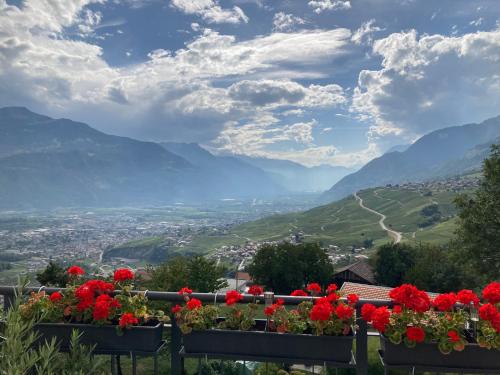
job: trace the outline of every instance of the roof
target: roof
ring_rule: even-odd
[[[252,279],[248,272],[237,271],[239,272],[236,272],[235,278],[239,280],[252,281]]]
[[[372,300],[391,301],[389,296],[389,292],[394,288],[388,287],[372,285],[363,284],[350,282],[345,282],[340,289],[340,292],[345,295],[353,293],[357,294],[361,299]],[[439,294],[436,293],[428,292],[429,296],[433,299]]]
[[[368,262],[363,260],[359,261],[339,269],[335,272],[335,276],[345,271],[349,271],[355,274],[361,278],[375,285],[375,279],[373,269]]]

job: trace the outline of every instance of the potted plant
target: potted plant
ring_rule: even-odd
[[[72,266],[67,270],[70,280],[65,292],[56,292],[49,295],[42,291],[38,293],[32,293],[26,302],[20,306],[21,312],[24,319],[28,320],[34,317],[40,322],[33,327],[39,335],[38,343],[42,344],[56,337],[61,349],[65,350],[69,348],[72,332],[75,328],[82,334],[81,343],[85,345],[95,345],[95,351],[156,351],[160,345],[162,340],[163,321],[165,316],[160,310],[154,314],[147,309],[147,298],[141,294],[131,295],[133,277],[133,272],[127,269],[119,269],[114,272],[113,279],[109,281],[98,279],[84,280],[84,270],[77,266]]]
[[[431,300],[428,294],[409,284],[405,284],[391,291],[390,296],[394,305],[391,310],[386,305],[378,308],[368,303],[362,307],[362,317],[381,333],[380,339],[385,363],[389,365],[407,365],[464,369],[464,373],[468,369],[500,369],[500,310],[500,283],[492,283],[483,290],[483,303],[481,303],[479,297],[470,290],[463,290],[457,293],[444,293]]]
[[[177,322],[183,334],[184,349],[188,353],[204,353],[252,357],[293,358],[310,362],[338,362],[349,363],[352,357],[351,351],[354,334],[355,311],[354,306],[358,299],[356,295],[348,295],[348,303],[340,302],[340,295],[332,285],[328,290],[327,296],[300,303],[296,309],[287,309],[281,299],[264,309],[267,320],[255,319],[259,307],[255,301],[242,308],[237,303],[243,296],[234,290],[226,293],[227,317],[223,319],[216,319],[220,311],[214,305],[204,306],[198,301],[193,304],[194,299],[185,294],[186,305],[174,307],[173,311]],[[317,284],[310,284],[309,288],[313,295],[318,295],[322,288]],[[262,288],[256,287],[249,290],[255,297],[263,293]]]

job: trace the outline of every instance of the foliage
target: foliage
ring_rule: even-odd
[[[457,235],[463,251],[463,258],[470,262],[477,271],[477,276],[488,280],[500,278],[500,249],[498,245],[500,241],[500,145],[493,145],[489,157],[483,162],[483,172],[484,178],[481,185],[473,196],[461,195],[454,200],[459,210],[459,217]]]
[[[404,243],[392,244],[394,243],[388,243],[378,248],[375,260],[375,277],[378,284],[389,286],[394,286],[402,284],[405,280],[405,276],[408,271],[415,263],[415,250],[411,245]]]
[[[65,287],[69,280],[66,271],[60,264],[50,261],[44,270],[36,274],[36,278],[40,285],[48,286],[61,287]]]
[[[81,267],[73,266],[68,269],[69,284],[67,289],[62,293],[56,292],[49,295],[44,292],[32,293],[26,302],[20,306],[21,315],[26,320],[36,319],[45,322],[74,322],[104,325],[114,324],[121,330],[128,328],[132,325],[142,325],[151,320],[160,320],[164,318],[163,311],[153,312],[148,310],[147,299],[143,294],[132,295],[134,273],[127,269],[116,269],[112,280],[107,281],[99,279],[84,280]],[[115,295],[115,290],[121,290]]]
[[[469,337],[475,338],[482,347],[500,349],[500,283],[493,282],[483,290],[483,303],[481,304],[478,296],[469,290],[463,290],[457,293],[443,293],[432,300],[427,293],[410,284],[404,284],[392,290],[389,295],[394,305],[392,312],[387,306],[377,307],[366,303],[362,308],[362,316],[365,321],[370,322],[375,329],[387,336],[389,340],[395,344],[403,343],[411,348],[422,342],[432,342],[437,343],[439,350],[444,354],[448,354],[454,350],[459,351],[464,349]],[[476,337],[469,327],[473,326],[473,319],[479,312],[479,325]],[[491,292],[486,293],[488,287]]]
[[[191,257],[176,257],[156,267],[150,269],[151,280],[145,283],[148,288],[154,290],[178,290],[185,285],[190,285],[193,290],[200,292],[214,292],[227,286],[227,282],[223,278],[225,274],[225,270],[222,266],[218,266],[213,260],[209,260],[202,256],[195,256]]]
[[[321,249],[320,244],[305,244],[295,245],[288,243],[282,243],[275,245],[265,245],[256,254],[252,262],[247,269],[255,282],[264,285],[276,293],[281,294],[287,294],[296,289],[300,289],[312,281],[316,281],[323,285],[327,285],[332,279],[334,271],[333,266],[329,260],[325,250]]]

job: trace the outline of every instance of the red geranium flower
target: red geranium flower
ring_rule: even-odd
[[[67,273],[70,275],[75,276],[84,275],[85,273],[85,272],[81,267],[74,265],[67,269]]]
[[[184,287],[182,288],[178,291],[179,296],[180,295],[192,294],[192,290],[187,287]]]
[[[190,310],[194,310],[200,308],[202,305],[201,301],[195,298],[191,298],[186,304],[187,308]]]
[[[329,303],[318,303],[313,306],[313,307],[310,312],[310,319],[314,321],[327,321],[330,317],[333,312],[333,308],[331,304]]]
[[[101,320],[105,320],[109,318],[110,310],[109,312],[110,307],[108,301],[101,301],[97,302],[97,300],[94,307],[93,316],[94,320],[98,321]]]
[[[333,303],[339,300],[340,299],[340,295],[334,292],[335,293],[332,293],[328,294],[326,298],[332,303]]]
[[[450,342],[454,343],[460,341],[460,336],[456,330],[450,330],[447,335],[448,335]]]
[[[359,296],[356,294],[349,294],[347,297],[347,299],[348,303],[352,305],[356,304],[359,300]]]
[[[134,279],[134,273],[130,270],[126,268],[121,268],[123,269],[117,269],[114,273],[114,277],[113,277],[115,282],[121,282]]]
[[[134,325],[139,323],[139,320],[135,317],[133,313],[124,313],[121,317],[119,321],[119,325],[121,328],[125,328],[130,325]]]
[[[240,301],[243,297],[243,295],[242,294],[235,290],[232,290],[227,292],[225,297],[226,301],[226,305],[229,306],[233,305]]]
[[[390,312],[387,307],[388,306],[383,306],[376,309],[372,312],[371,317],[373,327],[381,333],[384,333],[387,325],[389,324],[390,318]]]
[[[478,305],[480,301],[478,297],[474,292],[470,290],[465,289],[460,291],[457,294],[457,298],[459,302],[465,305],[468,305],[472,303],[476,306]]]
[[[404,284],[399,287],[392,289],[389,294],[390,298],[397,304],[404,306],[417,312],[425,312],[429,310],[431,302],[429,297],[427,293],[419,290],[414,286],[410,284]]]
[[[392,310],[392,313],[397,314],[403,313],[402,312],[402,307],[399,305],[395,305]]]
[[[418,327],[407,327],[406,334],[407,337],[409,341],[413,341],[417,343],[422,343],[425,339],[425,332],[422,328]]]
[[[121,308],[122,306],[120,302],[115,298],[113,298],[110,302],[110,307],[114,308],[118,309],[116,308]]]
[[[285,305],[284,304],[285,302],[282,298],[278,298],[275,303],[279,306]]]
[[[321,293],[321,286],[317,283],[309,283],[306,289],[310,292],[314,294],[318,294]]]
[[[348,306],[343,304],[339,304],[336,309],[335,311],[338,317],[342,320],[349,319],[353,316],[354,310],[351,306]]]
[[[446,294],[441,294],[436,297],[433,302],[433,305],[440,311],[451,311],[457,301],[457,296],[453,293],[444,293]]]
[[[492,304],[495,304],[500,303],[500,282],[492,282],[489,284],[483,289],[482,294],[484,300]]]
[[[259,296],[259,295],[263,294],[264,291],[262,287],[258,285],[253,285],[249,287],[248,293],[255,296]]]
[[[338,288],[336,284],[332,283],[333,284],[329,284],[326,290],[326,293],[329,294],[334,293],[337,289]]]
[[[61,293],[57,292],[55,292],[51,294],[50,297],[49,297],[52,302],[57,302],[61,300],[62,298],[62,297]]]
[[[272,304],[274,305],[269,306],[264,309],[264,312],[266,316],[270,316],[273,315],[276,309],[276,305]]]
[[[294,290],[291,294],[291,296],[307,296],[307,293],[304,291],[300,289],[296,290]]]
[[[376,306],[372,304],[368,303],[367,303],[362,306],[361,311],[362,318],[367,322],[370,322],[372,319],[372,315],[375,310],[376,310]]]
[[[498,312],[497,308],[492,304],[488,303],[483,305],[479,308],[479,312],[480,318],[484,320],[491,321],[497,316]]]
[[[183,308],[179,305],[174,305],[176,306],[172,307],[171,312],[175,314],[181,311],[182,309]]]

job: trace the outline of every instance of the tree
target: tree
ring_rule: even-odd
[[[399,285],[404,282],[405,276],[408,271],[415,263],[415,249],[409,245],[399,243],[397,244],[389,243],[379,247],[375,256],[375,277],[378,284],[394,287]]]
[[[254,281],[259,284],[264,285],[278,294],[287,294],[296,289],[300,289],[311,282],[317,282],[325,286],[333,279],[333,265],[329,260],[325,250],[321,249],[320,244],[303,244],[295,245],[288,243],[282,243],[275,245],[265,245],[256,254],[252,262],[247,268]]]
[[[49,286],[61,287],[65,287],[68,281],[68,276],[65,269],[59,264],[52,261],[51,260],[44,270],[36,274],[36,278],[40,285]]]
[[[150,268],[151,279],[145,283],[148,288],[152,290],[157,290],[176,291],[185,286],[189,286],[193,290],[199,292],[213,292],[226,286],[227,282],[223,278],[225,274],[224,267],[216,265],[215,261],[209,260],[202,256],[194,256],[192,257],[179,257],[173,258],[159,266]]]
[[[463,256],[461,261],[470,263],[475,271],[477,278],[482,278],[487,281],[500,279],[500,145],[492,145],[490,156],[483,163],[483,180],[479,188],[472,196],[463,194],[457,197],[455,201],[459,211],[458,216],[459,217],[457,234]]]

